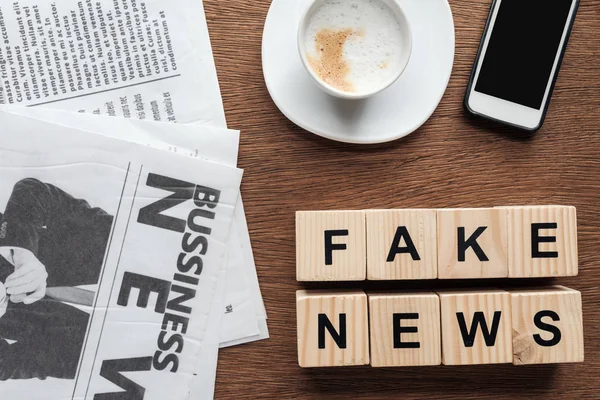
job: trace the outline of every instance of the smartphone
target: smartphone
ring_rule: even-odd
[[[495,0],[492,4],[465,98],[465,108],[472,114],[509,125],[530,132],[536,132],[543,124],[554,86],[579,4],[579,0]]]

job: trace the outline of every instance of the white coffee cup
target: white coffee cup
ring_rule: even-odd
[[[395,64],[395,68],[392,75],[367,90],[355,91],[345,91],[335,87],[321,78],[311,65],[309,59],[306,41],[307,30],[312,19],[319,10],[329,0],[314,0],[304,13],[300,21],[297,38],[298,48],[303,64],[310,75],[322,90],[331,95],[339,98],[352,100],[368,98],[384,90],[393,84],[402,74],[406,68],[410,59],[412,52],[412,36],[410,26],[407,18],[401,7],[396,0],[377,0],[386,5],[388,9],[396,19],[400,28],[401,46],[398,47],[399,56]],[[351,3],[355,0],[339,0],[343,2]],[[365,0],[358,0],[359,3]]]

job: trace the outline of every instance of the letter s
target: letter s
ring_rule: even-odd
[[[170,372],[174,373],[177,372],[179,364],[179,359],[177,355],[173,354],[169,354],[164,357],[161,362],[160,358],[163,354],[162,350],[154,353],[153,362],[153,366],[155,370],[163,371],[167,368],[169,364],[173,364],[172,365]]]
[[[560,321],[560,318],[556,312],[549,310],[543,310],[534,315],[534,324],[540,329],[549,332],[553,334],[553,338],[549,340],[543,340],[539,334],[532,335],[535,341],[539,346],[545,347],[552,347],[560,343],[562,336],[560,329],[556,326],[552,325],[542,322],[542,318],[547,317],[551,318],[554,321]]]
[[[181,252],[178,258],[177,264],[177,268],[180,272],[184,273],[188,273],[192,268],[196,267],[195,275],[201,275],[203,268],[203,262],[201,256],[194,256],[189,259],[185,262],[185,257],[189,254]]]
[[[175,350],[176,353],[180,353],[183,349],[184,345],[184,340],[181,334],[177,334],[170,336],[165,342],[165,337],[168,333],[165,331],[161,331],[159,335],[158,342],[158,349],[165,351],[169,351],[176,343],[177,347]]]

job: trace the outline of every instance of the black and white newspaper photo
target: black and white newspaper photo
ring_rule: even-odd
[[[0,215],[0,380],[19,379],[74,379],[75,377],[92,307],[116,210],[109,200],[108,192],[118,195],[120,187],[95,184],[89,178],[87,186],[56,175],[54,184],[18,174],[11,174],[17,182],[12,183],[4,177],[0,182],[0,201],[3,211]],[[96,199],[98,204],[103,203],[103,207],[92,207],[84,197]],[[58,187],[68,187],[75,196]]]

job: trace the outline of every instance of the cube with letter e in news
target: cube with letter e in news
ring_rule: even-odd
[[[446,290],[436,292],[372,292],[336,290],[297,291],[298,352],[300,367],[370,365],[374,367],[390,367],[511,363],[515,365],[582,362],[584,358],[582,302],[580,292],[559,286],[513,290]],[[578,272],[576,208],[562,206],[527,206],[474,209],[333,211],[297,212],[297,280],[308,282],[379,280],[514,278],[576,276]]]

